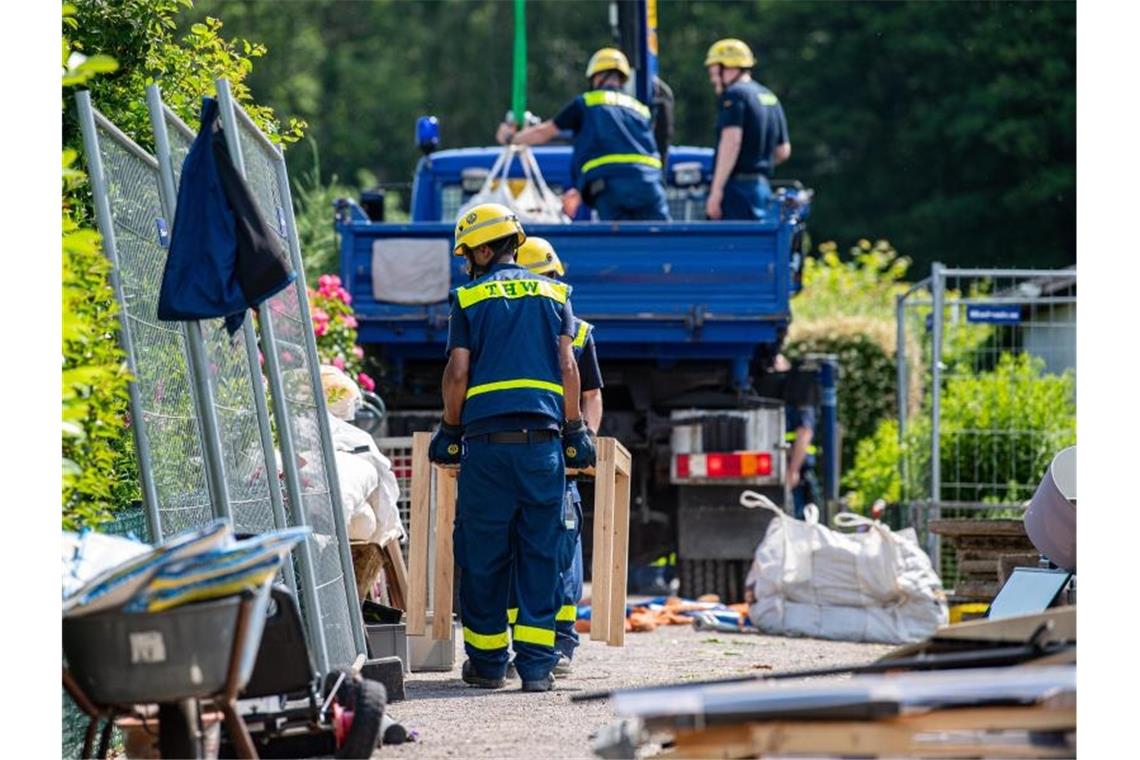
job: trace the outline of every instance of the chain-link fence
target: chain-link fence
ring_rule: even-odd
[[[903,502],[909,507],[948,588],[958,579],[953,554],[941,551],[939,537],[926,530],[931,519],[1019,517],[1055,453],[1075,442],[1076,328],[1076,270],[999,270],[947,269],[935,263],[931,275],[900,297],[897,303],[899,416]],[[918,390],[922,398],[918,404],[906,403]],[[918,346],[920,361],[909,355]]]

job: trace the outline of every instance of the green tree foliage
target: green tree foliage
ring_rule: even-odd
[[[778,176],[799,178],[818,190],[812,223],[826,238],[851,239],[872,228],[915,256],[916,271],[923,276],[929,263],[1058,266],[1075,262],[1075,4],[1071,2],[776,2],[772,0],[658,3],[660,71],[676,92],[677,143],[710,146],[715,100],[702,64],[706,48],[719,37],[738,36],[750,42],[760,61],[754,75],[780,96],[789,120],[794,155]],[[434,112],[441,120],[444,147],[488,144],[511,99],[512,3],[306,0],[286,3],[202,0],[186,21],[199,21],[208,14],[225,18],[229,28],[266,42],[271,51],[248,81],[265,103],[309,121],[329,173],[348,178],[366,168],[385,181],[409,181],[418,155],[411,136],[415,117]],[[548,118],[583,87],[582,70],[592,50],[612,42],[606,0],[532,0],[527,7],[529,108]]]
[[[811,353],[837,354],[841,371],[838,393],[838,415],[842,429],[842,464],[854,462],[857,444],[874,433],[881,419],[897,414],[896,387],[897,381],[896,358],[895,297],[907,287],[902,281],[911,262],[884,240],[874,243],[863,238],[850,248],[848,259],[841,258],[834,242],[824,242],[819,247],[819,255],[805,260],[802,291],[792,300],[793,319],[784,351],[793,361]],[[912,370],[909,396],[912,404],[917,403],[921,389],[919,372]],[[919,351],[913,340],[907,351],[915,370]]]
[[[254,104],[244,80],[266,48],[241,39],[226,39],[220,36],[221,22],[208,18],[179,34],[175,20],[177,13],[191,7],[190,0],[77,0],[62,7],[63,213],[62,457],[63,461],[62,522],[66,529],[97,525],[110,518],[112,512],[138,498],[137,472],[129,426],[126,361],[118,343],[118,311],[109,282],[110,265],[101,252],[98,233],[93,229],[90,190],[76,160],[83,150],[72,98],[78,86],[90,89],[95,106],[134,140],[149,149],[152,137],[144,95],[147,83],[160,81],[166,102],[187,121],[196,124],[201,96],[213,94],[215,78],[225,76],[234,83],[234,94],[264,131],[283,143],[298,138],[301,125],[292,121],[281,130],[270,108]]]

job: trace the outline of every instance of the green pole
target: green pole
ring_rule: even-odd
[[[526,59],[527,55],[525,13],[525,0],[514,0],[514,34],[513,67],[512,108],[517,123],[522,127],[526,108]]]

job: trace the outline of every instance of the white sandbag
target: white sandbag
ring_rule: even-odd
[[[894,644],[920,641],[928,637],[941,625],[945,624],[945,608],[932,600],[918,598],[896,605],[864,607],[807,604],[787,601],[776,595],[757,600],[749,609],[749,616],[754,626],[766,633],[789,636]]]
[[[347,534],[350,540],[369,541],[376,529],[377,520],[372,506],[368,500],[368,495],[379,486],[379,474],[373,465],[356,454],[338,450],[335,452],[341,495],[345,514]]]
[[[326,400],[326,407],[331,414],[341,420],[348,421],[354,418],[361,407],[363,397],[359,385],[342,370],[335,366],[323,364],[320,367],[320,377]]]
[[[346,473],[356,473],[361,467],[368,467],[372,476],[366,479],[361,474],[349,476],[358,479],[349,484],[356,489],[368,488],[364,495],[364,500],[374,517],[373,530],[367,535],[355,535],[353,530],[349,530],[350,539],[363,540],[382,545],[391,540],[404,540],[406,536],[398,511],[399,487],[389,459],[378,449],[371,435],[348,423],[330,416],[330,426],[341,478],[342,496],[345,489]],[[354,516],[362,507],[354,504],[350,512],[349,498],[345,496],[346,521],[351,525]],[[358,530],[363,532],[368,522],[362,516],[358,521]],[[341,465],[342,458],[346,458],[345,465]]]
[[[746,582],[756,600],[749,612],[754,624],[766,632],[848,640],[898,642],[922,640],[948,619],[948,611],[940,580],[910,529],[895,533],[881,523],[850,514],[837,515],[836,524],[843,527],[867,527],[864,532],[842,533],[812,522],[794,520],[759,495],[747,491],[740,499],[745,506],[771,509],[776,513],[754,555],[754,560]]]

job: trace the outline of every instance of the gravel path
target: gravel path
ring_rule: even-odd
[[[464,658],[461,643],[457,641],[456,666],[449,673],[416,673],[406,677],[407,700],[393,704],[389,714],[419,735],[416,743],[381,748],[373,757],[589,758],[592,734],[615,718],[607,700],[578,703],[569,701],[572,694],[595,690],[742,675],[767,670],[786,670],[868,662],[890,650],[890,646],[698,631],[688,626],[668,626],[651,633],[627,634],[625,647],[610,647],[584,638],[575,658],[573,674],[559,680],[553,692],[541,694],[521,693],[518,681],[509,682],[503,690],[491,691],[469,688],[460,679],[459,668]]]

